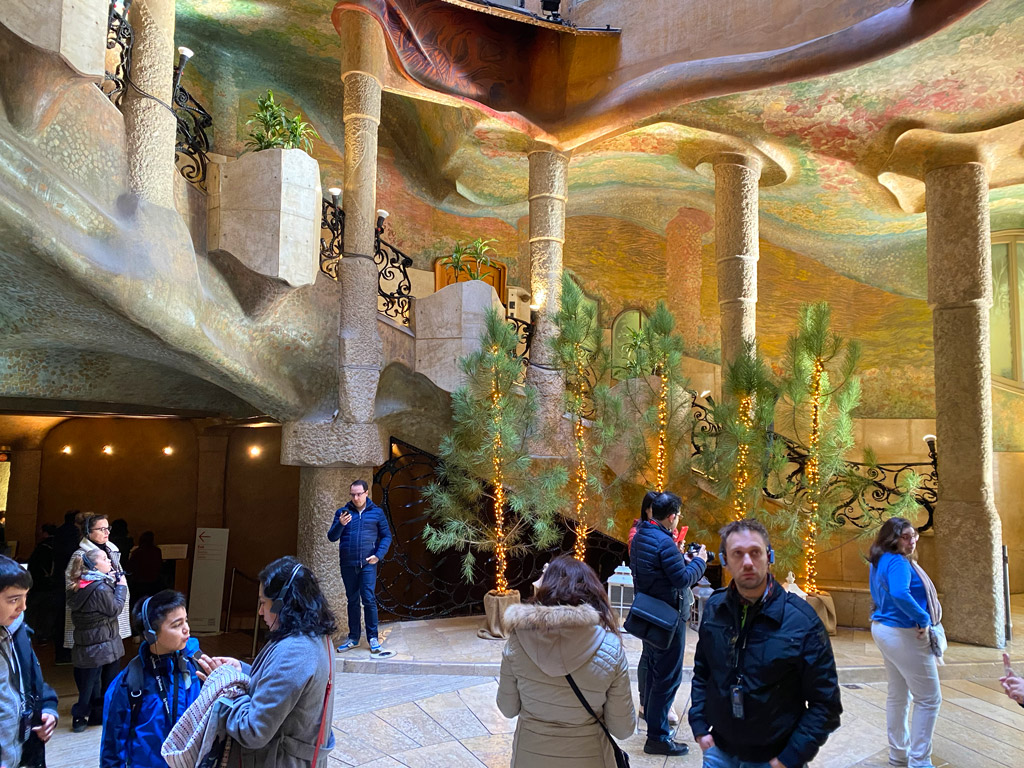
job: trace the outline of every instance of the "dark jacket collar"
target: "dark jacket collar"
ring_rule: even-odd
[[[781,625],[783,620],[785,607],[785,592],[770,571],[767,575],[767,583],[765,592],[756,604],[758,608],[758,615],[762,615]],[[737,614],[742,610],[743,600],[732,582],[726,589],[726,603],[733,614]]]
[[[345,509],[348,510],[353,515],[366,513],[372,509],[378,509],[377,505],[370,499],[368,498],[365,506],[361,513],[356,508],[352,501],[346,502]]]

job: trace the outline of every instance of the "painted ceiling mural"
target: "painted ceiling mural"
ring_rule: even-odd
[[[642,118],[623,132],[577,152],[571,161],[565,263],[601,301],[607,325],[618,310],[667,298],[695,329],[687,340],[703,359],[715,359],[718,343],[711,232],[699,231],[701,256],[681,267],[673,227],[683,209],[713,215],[713,182],[694,167],[693,146],[723,140],[758,149],[778,165],[778,183],[761,187],[761,244],[759,332],[767,353],[774,355],[790,330],[799,300],[829,299],[842,332],[865,342],[863,416],[927,418],[933,411],[931,328],[925,297],[925,215],[905,213],[877,178],[899,134],[916,127],[959,133],[980,130],[1024,119],[1024,0],[990,0],[969,15],[927,39],[880,60],[818,78],[686,103]],[[528,269],[526,206],[529,137],[481,110],[386,93],[383,99],[378,204],[390,211],[389,237],[425,269],[457,239],[497,237],[499,257],[510,264],[510,283],[525,283]],[[322,3],[314,0],[178,0],[177,41],[196,50],[185,81],[215,116],[214,151],[230,156],[242,152],[245,116],[257,94],[268,89],[308,116],[325,139],[315,147],[326,188],[341,180],[343,151],[342,92],[339,75],[340,40]],[[1024,226],[1024,186],[994,190],[991,196],[993,230]],[[670,289],[666,274],[673,269],[688,281],[686,292]],[[1012,394],[996,399],[997,408],[1018,408]],[[1024,444],[1024,435],[1007,434],[1003,444]]]

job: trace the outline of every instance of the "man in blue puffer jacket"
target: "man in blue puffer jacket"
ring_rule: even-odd
[[[360,638],[360,602],[362,603],[366,626],[366,632],[372,654],[380,653],[381,648],[378,636],[378,619],[375,589],[378,563],[388,551],[392,538],[390,528],[384,511],[368,498],[368,483],[357,479],[350,487],[350,501],[337,511],[328,533],[328,541],[339,541],[340,570],[347,597],[348,639],[336,649],[343,652],[358,646]]]
[[[201,684],[193,658],[199,651],[198,641],[190,636],[184,594],[171,590],[165,590],[138,602],[133,610],[135,627],[144,640],[137,656],[112,680],[105,697],[100,762],[101,768],[147,768],[166,764],[161,755],[161,746],[176,722],[199,695]]]
[[[678,523],[681,501],[677,494],[661,493],[654,498],[651,508],[652,521],[639,525],[631,545],[630,560],[634,576],[634,589],[679,609],[678,623],[668,648],[660,649],[645,641],[643,653],[648,657],[648,669],[643,706],[648,728],[644,752],[650,754],[677,756],[688,754],[688,746],[672,740],[668,714],[682,679],[682,667],[685,644],[685,627],[690,604],[690,588],[700,580],[706,570],[707,552],[703,545],[693,558],[684,558],[673,535]]]

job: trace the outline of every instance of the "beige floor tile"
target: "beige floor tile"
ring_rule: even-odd
[[[514,732],[516,719],[508,719],[498,709],[496,704],[497,682],[462,689],[459,693],[466,705],[487,729],[492,734],[507,733]]]
[[[490,768],[506,768],[510,765],[513,741],[514,735],[509,733],[493,734],[464,739],[460,740],[463,746],[473,753],[476,758]]]
[[[394,755],[399,752],[422,746],[372,713],[368,713],[347,718],[335,724],[335,728],[372,746],[383,755]]]
[[[397,761],[410,768],[486,768],[485,764],[479,760],[465,747],[458,740],[414,749],[393,755]]]
[[[348,765],[362,765],[377,760],[386,756],[371,745],[357,737],[335,727],[334,731],[335,739],[335,746],[331,753],[331,758],[338,760]]]
[[[379,718],[422,747],[451,740],[457,738],[436,722],[422,709],[413,702],[376,710],[374,714]]]
[[[418,706],[455,738],[462,739],[488,735],[489,731],[472,712],[456,691],[436,695],[417,701]]]

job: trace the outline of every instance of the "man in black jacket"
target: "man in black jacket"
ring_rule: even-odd
[[[705,607],[694,662],[689,719],[694,735],[704,753],[703,768],[734,768],[742,762],[766,763],[775,768],[800,768],[810,761],[840,723],[841,705],[835,662],[827,632],[812,608],[802,599],[782,589],[768,571],[773,558],[768,532],[758,521],[745,519],[728,524],[721,530],[721,559],[733,576],[731,585],[712,594]]]
[[[674,493],[661,493],[652,502],[650,522],[640,522],[630,548],[630,558],[635,590],[650,596],[679,609],[678,622],[668,648],[660,649],[644,640],[644,653],[649,660],[643,707],[648,727],[644,753],[673,756],[686,755],[688,747],[672,740],[667,716],[682,679],[682,665],[685,646],[685,628],[689,606],[689,590],[705,574],[707,555],[703,545],[695,556],[685,559],[673,535],[678,523],[681,501]]]
[[[0,765],[12,768],[21,765],[34,767],[45,765],[43,744],[50,739],[57,721],[57,697],[54,691],[43,679],[39,663],[31,645],[31,630],[23,623],[27,594],[32,585],[32,576],[11,558],[0,556],[0,669]]]

